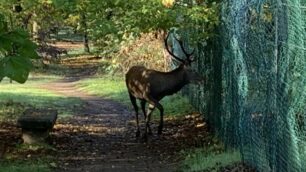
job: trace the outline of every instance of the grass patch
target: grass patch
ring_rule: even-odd
[[[48,108],[53,108],[58,110],[60,115],[59,117],[66,117],[72,115],[73,113],[72,109],[81,105],[81,99],[75,98],[63,97],[50,92],[46,90],[37,88],[20,86],[11,86],[7,87],[3,86],[0,86],[0,89],[4,89],[3,90],[0,95],[0,102],[1,106],[0,115],[1,113],[0,120],[2,116],[4,118],[8,117],[7,115],[12,119],[19,116],[21,114],[14,114],[17,116],[13,116],[10,114],[3,114],[6,111],[17,112],[13,109],[17,106],[25,107]]]
[[[83,37],[82,35],[78,33],[74,33],[73,29],[69,27],[65,27],[67,28],[61,28],[58,33],[59,34],[52,34],[50,35],[52,39],[57,40],[65,41],[76,42],[81,42],[83,41]]]
[[[5,102],[6,101],[1,101],[0,104],[0,121],[5,121],[16,120],[18,116],[20,116],[26,108],[26,107],[30,107],[18,102],[9,101]]]
[[[73,57],[82,55],[86,54],[90,54],[89,53],[85,53],[83,46],[82,48],[75,48],[71,49],[68,51],[68,55]]]
[[[10,148],[10,152],[6,153],[3,158],[5,160],[2,162],[7,162],[12,163],[17,162],[28,162],[37,163],[39,164],[44,162],[48,162],[55,161],[54,157],[52,155],[56,152],[56,148],[51,145],[47,144],[48,143],[31,144],[15,143],[17,144],[13,148]]]
[[[187,98],[182,96],[178,94],[173,96],[165,97],[161,102],[161,104],[164,105],[165,112],[167,116],[175,116],[186,115],[186,114],[194,112],[195,110]],[[155,112],[156,114],[156,111]]]
[[[89,53],[85,52],[84,47],[78,48],[73,48],[68,51],[68,56],[77,57],[77,56],[86,55],[96,54],[100,51],[97,49],[98,48],[92,45],[89,45],[90,51]]]
[[[61,65],[50,63],[52,64],[48,64],[47,67],[42,67],[42,66],[37,68],[36,70],[35,68],[35,72],[38,73],[46,75],[50,75],[54,76],[59,77],[59,78],[64,76],[71,71],[70,70],[68,67]]]
[[[113,77],[104,75],[98,78],[93,78],[82,80],[78,82],[78,86],[80,89],[92,94],[103,97],[103,98],[112,99],[116,101],[120,102],[128,106],[130,102],[129,98],[123,78],[116,76]]]
[[[24,84],[10,83],[7,79],[0,83],[0,91],[1,89],[0,98],[0,120],[8,119],[13,120],[17,118],[23,112],[25,108],[29,107],[44,108],[52,108],[57,109],[59,113],[59,117],[63,117],[72,116],[74,107],[79,107],[81,103],[81,100],[77,98],[65,97],[55,94],[50,91],[43,89],[39,89],[39,84],[45,83],[59,78],[53,76],[49,77],[43,76],[38,77],[32,77]]]
[[[228,151],[220,153],[207,152],[206,148],[199,148],[195,150],[191,153],[192,154],[187,155],[185,161],[184,159],[182,171],[215,171],[217,172],[220,168],[240,162],[241,162],[241,156],[239,152],[237,151]]]
[[[39,73],[34,73],[32,72],[29,76],[28,80],[23,84],[19,84],[13,80],[11,84],[10,81],[11,83],[10,79],[6,78],[5,78],[0,82],[0,86],[9,85],[20,85],[20,86],[24,85],[28,86],[40,84],[54,81],[60,79],[61,79],[61,77],[57,75],[51,75],[49,74],[47,75]]]
[[[207,145],[203,145],[203,147],[181,152],[182,154],[185,158],[183,162],[182,161],[181,171],[199,171],[216,172],[220,170],[221,168],[238,163],[242,161],[240,152],[237,150],[225,150],[224,146],[219,140],[212,136],[208,139],[211,140]]]
[[[84,91],[88,92],[92,94],[117,101],[122,103],[132,108],[130,100],[128,95],[127,90],[124,79],[122,77],[116,76],[109,76],[105,75],[98,78],[92,78],[80,81],[78,83],[79,88]],[[194,109],[189,102],[188,99],[178,94],[175,95],[166,97],[161,101],[161,103],[164,107],[166,116],[170,116],[183,115],[183,114],[190,113],[194,111]],[[158,113],[157,109],[156,111],[155,109],[154,114]]]
[[[21,161],[19,162],[0,162],[0,172],[50,172],[52,171],[48,164],[42,161],[40,161],[34,162],[36,161],[30,162]]]

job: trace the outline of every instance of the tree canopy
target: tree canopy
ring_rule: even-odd
[[[103,1],[89,0],[79,0],[69,1],[53,0],[54,7],[61,11],[61,13],[66,24],[76,28],[82,32],[86,31],[94,43],[103,48],[109,45],[112,46],[123,40],[136,37],[141,33],[166,30],[173,27],[179,28],[181,30],[191,29],[197,33],[197,38],[206,39],[213,35],[215,26],[219,23],[218,11],[219,5],[214,1],[205,1],[199,0],[195,1],[187,0],[132,0],[125,1],[119,0],[107,0]]]
[[[89,39],[94,44],[102,51],[110,50],[115,51],[122,41],[136,38],[142,33],[156,32],[165,31],[171,28],[176,28],[179,32],[192,31],[190,35],[194,34],[196,39],[207,39],[213,36],[215,26],[219,23],[218,2],[211,0],[206,1],[200,0],[124,0],[102,0],[104,1],[91,0],[2,0],[0,7],[1,18],[0,19],[0,42],[1,40],[0,49],[1,67],[0,79],[6,76],[21,83],[25,81],[31,66],[30,59],[37,58],[35,50],[36,46],[29,39],[30,34],[34,38],[37,31],[43,31],[48,32],[53,29],[68,26],[74,28],[76,32],[83,34],[85,39]]]

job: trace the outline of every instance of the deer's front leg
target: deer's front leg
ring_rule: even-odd
[[[152,105],[150,104],[148,108],[147,114],[148,122],[149,120],[148,127],[148,134],[151,135],[152,135],[152,131],[150,125],[151,115],[154,109],[155,109],[154,105]]]
[[[141,106],[143,113],[145,121],[147,116],[145,108],[146,104],[146,100],[141,100]]]
[[[152,97],[149,96],[147,99],[147,100],[151,106],[153,106],[159,109],[160,113],[160,123],[158,127],[158,134],[162,134],[163,124],[163,119],[164,111],[163,107],[157,100]],[[148,126],[150,120],[148,120],[147,123]],[[148,118],[150,118],[148,113],[147,119]],[[151,117],[151,112],[150,115]]]
[[[149,108],[147,112],[146,112],[145,108],[146,104],[146,101],[145,100],[141,100],[141,106],[143,113],[145,121],[146,123],[147,121],[147,116],[149,116],[152,111],[153,111],[154,107],[153,105],[149,105]],[[148,130],[148,134],[151,135],[152,135],[152,133],[151,128],[149,123]],[[150,122],[150,119],[149,120]]]

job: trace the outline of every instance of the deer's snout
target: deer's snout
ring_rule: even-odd
[[[205,81],[205,77],[201,76],[199,73],[195,72],[193,72],[191,76],[190,83],[193,84],[199,84],[200,85],[204,83]]]
[[[196,78],[193,82],[194,84],[201,85],[205,83],[205,77],[200,76]]]

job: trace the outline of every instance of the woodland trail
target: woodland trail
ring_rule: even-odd
[[[78,90],[74,86],[74,79],[64,79],[47,85],[43,85],[44,88],[69,97],[79,97],[83,102],[83,106],[73,117],[67,120],[58,122],[52,135],[55,145],[58,150],[57,154],[60,165],[59,171],[147,171],[171,171],[175,169],[175,164],[164,166],[169,162],[164,162],[160,156],[163,153],[158,153],[158,141],[149,145],[137,142],[134,137],[135,135],[131,126],[132,114],[126,107],[116,102],[92,96]]]
[[[83,102],[81,107],[76,107],[74,111],[75,115],[71,118],[64,120],[58,120],[51,135],[52,141],[57,151],[55,156],[58,161],[56,171],[71,171],[94,172],[109,171],[113,172],[120,171],[177,171],[181,160],[180,151],[184,149],[201,145],[203,139],[207,134],[205,129],[195,127],[195,118],[179,120],[165,121],[164,134],[159,138],[155,132],[146,143],[135,137],[135,129],[134,114],[125,106],[115,101],[93,96],[81,91],[75,87],[75,82],[83,78],[82,76],[70,76],[60,80],[40,86],[41,87],[67,97],[73,97],[80,98]],[[154,132],[158,130],[156,128],[157,121],[152,125]],[[198,122],[204,122],[200,120]]]

